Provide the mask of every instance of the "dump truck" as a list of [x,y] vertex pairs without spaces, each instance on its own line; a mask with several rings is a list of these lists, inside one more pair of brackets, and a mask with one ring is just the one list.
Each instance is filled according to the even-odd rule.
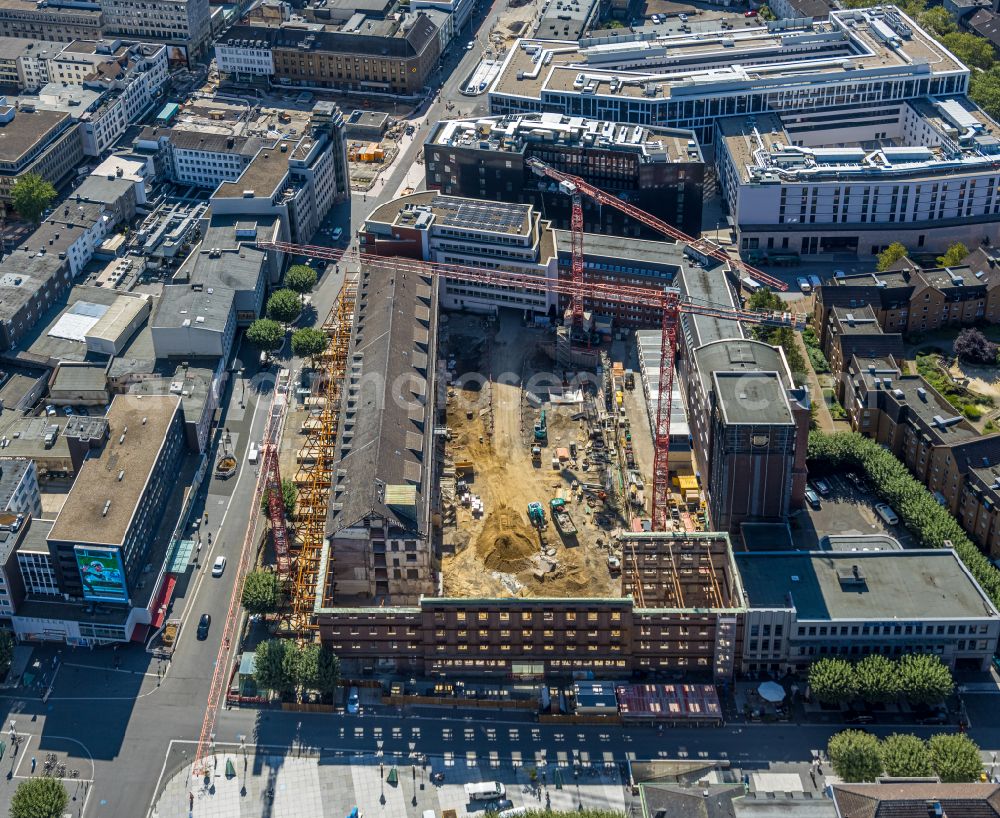
[[528,518],[532,526],[540,530],[545,527],[545,516],[544,509],[541,503],[537,502],[532,502],[528,504]]
[[577,533],[577,529],[566,507],[566,501],[562,498],[555,498],[550,501],[550,508],[553,520],[556,526],[563,535],[570,536],[575,536]]
[[547,439],[547,430],[546,413],[543,409],[540,414],[540,418],[534,427],[534,437],[536,441],[543,441]]
[[540,468],[542,461],[542,451],[540,446],[535,445],[531,447],[532,463],[535,466]]

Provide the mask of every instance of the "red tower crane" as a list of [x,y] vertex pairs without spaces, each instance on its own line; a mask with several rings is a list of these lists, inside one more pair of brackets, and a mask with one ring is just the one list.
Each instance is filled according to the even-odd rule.
[[555,169],[540,160],[533,158],[528,160],[529,167],[537,175],[549,178],[558,183],[561,190],[573,196],[573,213],[572,220],[573,280],[576,281],[576,267],[579,262],[581,283],[583,269],[582,246],[583,221],[579,198],[584,195],[600,204],[612,207],[675,241],[686,243],[695,253],[731,264],[744,274],[763,284],[782,291],[787,290],[787,284],[772,276],[745,263],[740,259],[730,257],[722,247],[706,238],[694,239],[674,227],[644,211],[590,184],[581,178]]
[[[669,512],[669,429],[675,358],[677,347],[677,325],[680,313],[692,313],[753,324],[804,329],[807,316],[785,312],[750,311],[719,304],[688,300],[675,288],[658,289],[585,281],[578,285],[572,281],[547,279],[536,275],[416,260],[404,257],[352,254],[360,262],[387,265],[402,273],[422,274],[489,286],[553,293],[558,295],[611,301],[622,304],[658,310],[661,317],[661,367],[654,439],[654,459],[651,516],[654,531],[665,530]],[[344,251],[334,248],[307,247],[285,243],[257,242],[258,249],[270,249],[332,260],[346,258]]]

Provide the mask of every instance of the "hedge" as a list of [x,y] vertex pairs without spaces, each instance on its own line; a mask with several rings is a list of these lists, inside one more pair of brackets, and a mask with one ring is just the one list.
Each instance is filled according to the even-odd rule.
[[893,454],[874,441],[855,432],[828,433],[810,432],[808,452],[810,473],[830,473],[845,470],[859,470],[866,474],[877,495],[897,512],[902,523],[923,548],[942,548],[948,540],[964,564],[994,604],[1000,608],[1000,573],[968,537],[958,522],[905,467]]

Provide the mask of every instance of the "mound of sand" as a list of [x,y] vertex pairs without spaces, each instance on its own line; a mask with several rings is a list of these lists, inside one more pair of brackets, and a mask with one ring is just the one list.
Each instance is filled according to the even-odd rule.
[[476,551],[486,569],[508,573],[516,573],[530,566],[532,557],[539,551],[532,532],[513,510],[505,506],[499,506],[485,518],[483,529],[476,541]]

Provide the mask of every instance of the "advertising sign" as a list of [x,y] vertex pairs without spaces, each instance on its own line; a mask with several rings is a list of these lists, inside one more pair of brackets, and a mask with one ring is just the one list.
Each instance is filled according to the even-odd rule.
[[96,601],[128,602],[128,594],[123,566],[119,552],[115,549],[99,548],[75,545],[76,560],[83,586],[83,592],[85,599]]

